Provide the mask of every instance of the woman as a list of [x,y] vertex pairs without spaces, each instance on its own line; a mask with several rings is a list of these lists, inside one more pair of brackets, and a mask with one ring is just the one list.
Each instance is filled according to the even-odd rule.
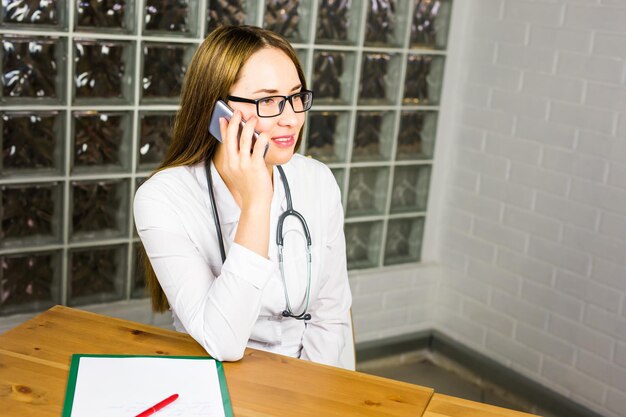
[[[213,31],[198,48],[188,69],[174,126],[172,143],[162,165],[137,191],[134,203],[135,222],[149,261],[145,265],[154,311],[172,309],[175,329],[189,333],[217,360],[238,361],[247,346],[331,365],[353,368],[354,363],[341,358],[347,338],[352,351],[350,316],[351,295],[348,282],[340,191],[329,169],[322,164],[294,153],[301,141],[305,113],[310,107],[313,93],[307,92],[303,71],[291,46],[281,37],[260,27],[220,27]],[[210,117],[218,99],[223,99],[235,112],[230,122],[220,118],[221,144],[208,132]],[[310,256],[307,252],[306,228],[295,215],[286,216],[280,228],[280,216],[289,211],[290,204],[303,216],[310,234]],[[253,131],[259,132],[258,140],[253,143]],[[284,244],[280,249],[275,243],[282,238]],[[240,120],[247,122],[239,133]]]

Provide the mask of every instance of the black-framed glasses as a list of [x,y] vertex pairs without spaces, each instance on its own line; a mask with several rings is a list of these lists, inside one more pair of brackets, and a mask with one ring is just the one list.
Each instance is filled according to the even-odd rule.
[[309,90],[303,90],[299,92],[288,96],[277,95],[265,97],[258,99],[250,99],[228,95],[226,100],[238,102],[251,103],[256,105],[257,115],[260,117],[274,117],[280,115],[284,110],[286,101],[289,101],[295,113],[307,112],[311,108],[313,100],[313,92]]

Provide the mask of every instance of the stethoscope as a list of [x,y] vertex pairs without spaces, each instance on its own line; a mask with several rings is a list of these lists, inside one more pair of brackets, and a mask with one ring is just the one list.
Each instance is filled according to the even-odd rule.
[[[277,168],[282,180],[286,196],[287,204],[287,209],[280,216],[277,223],[276,240],[278,248],[279,269],[281,276],[285,298],[286,305],[286,309],[282,311],[282,316],[286,318],[290,317],[300,320],[311,320],[311,314],[307,312],[309,302],[311,283],[311,267],[312,263],[311,250],[311,236],[306,222],[303,216],[297,211],[293,209],[289,185],[285,174],[281,166],[277,165]],[[284,244],[283,228],[284,220],[290,216],[296,217],[301,224],[306,238],[307,274],[307,287],[305,295],[305,305],[303,311],[299,314],[295,314],[291,306],[284,271],[283,242]],[[223,264],[226,259],[222,232],[214,196],[212,177],[209,160],[205,165],[212,211],[216,229],[222,262]]]

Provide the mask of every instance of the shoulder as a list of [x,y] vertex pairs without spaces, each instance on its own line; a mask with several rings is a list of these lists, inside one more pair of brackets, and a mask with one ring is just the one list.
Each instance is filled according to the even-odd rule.
[[296,153],[285,167],[285,172],[292,187],[292,192],[303,195],[312,205],[314,201],[323,205],[327,204],[336,205],[341,199],[341,192],[334,175],[330,169],[323,163],[312,158],[303,156]]
[[294,175],[298,176],[299,180],[304,180],[308,182],[313,182],[323,187],[336,186],[336,180],[330,169],[323,163],[314,159],[295,153],[287,165],[290,171],[294,170]]
[[203,176],[204,164],[198,164],[187,166],[180,166],[164,169],[155,173],[144,182],[138,189],[135,196],[135,199],[145,198],[163,200],[178,201],[182,198],[193,196],[201,190],[202,180],[206,181]]

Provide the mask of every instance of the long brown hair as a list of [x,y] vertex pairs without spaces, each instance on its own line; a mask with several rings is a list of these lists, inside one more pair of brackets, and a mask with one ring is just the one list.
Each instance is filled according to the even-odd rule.
[[[280,49],[291,59],[295,66],[303,89],[306,89],[305,76],[294,49],[283,37],[270,31],[255,26],[221,26],[210,33],[195,52],[185,76],[180,99],[180,106],[175,119],[172,132],[172,140],[164,159],[155,172],[168,168],[177,166],[192,165],[212,158],[217,147],[217,141],[208,131],[210,118],[216,101],[227,96],[231,88],[237,81],[241,69],[249,58],[260,49],[270,47]],[[141,252],[145,273],[147,291],[151,296],[153,312],[164,312],[170,307],[143,246]],[[295,147],[297,151],[302,139],[302,128]]]

